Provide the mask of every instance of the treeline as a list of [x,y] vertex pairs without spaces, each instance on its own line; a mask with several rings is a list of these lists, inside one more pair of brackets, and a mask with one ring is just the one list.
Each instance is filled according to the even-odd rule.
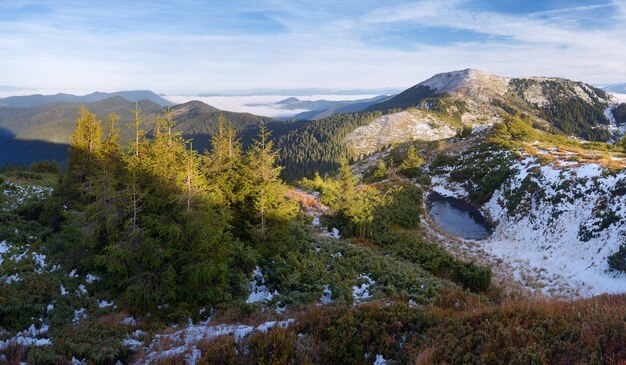
[[111,291],[126,308],[150,312],[160,306],[176,311],[200,305],[215,306],[243,294],[247,289],[243,285],[257,258],[272,255],[284,249],[285,230],[297,214],[297,204],[287,199],[285,194],[287,187],[279,178],[280,168],[275,165],[277,154],[266,130],[262,125],[257,139],[245,154],[232,128],[221,118],[217,132],[211,140],[212,150],[207,154],[200,154],[192,149],[190,143],[174,132],[172,118],[157,118],[153,138],[147,138],[141,128],[140,111],[136,110],[134,116],[134,139],[125,149],[119,142],[118,116],[112,115],[108,118],[108,132],[104,137],[101,122],[83,107],[70,142],[68,167],[60,187],[55,191],[50,216],[51,221],[62,220],[56,227],[61,233],[53,245],[53,252],[61,253],[69,265],[84,273],[94,273],[101,277],[104,290]]
[[[610,96],[604,91],[579,82],[575,83],[567,80],[544,80],[540,81],[529,79],[511,79],[510,86],[518,96],[524,99],[524,93],[533,86],[538,86],[549,101],[541,109],[540,117],[545,119],[560,131],[569,136],[573,135],[591,141],[606,141],[610,136],[610,132],[604,128],[597,128],[608,123],[604,115],[604,110],[607,105],[601,98],[606,99]],[[589,102],[577,94],[576,87],[585,90]]]
[[304,177],[312,178],[316,171],[322,174],[338,169],[342,160],[353,161],[357,156],[344,145],[343,141],[347,134],[356,128],[367,124],[381,116],[382,112],[364,112],[362,113],[355,113],[337,114],[330,117],[308,123],[299,128],[280,136],[277,140],[277,146],[280,150],[280,164],[285,167],[282,173],[283,177],[288,180],[294,180]]
[[544,117],[558,129],[567,135],[574,135],[590,141],[605,141],[610,137],[610,133],[606,128],[597,128],[608,123],[604,115],[604,110],[603,105],[591,104],[579,98],[570,98],[566,100],[554,100],[543,109]]

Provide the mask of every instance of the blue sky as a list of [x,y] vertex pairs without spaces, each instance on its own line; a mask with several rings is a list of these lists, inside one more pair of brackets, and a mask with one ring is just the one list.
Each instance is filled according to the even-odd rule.
[[62,1],[0,0],[0,85],[63,91],[110,91],[124,89],[149,89],[166,93],[187,93],[237,89],[322,87],[327,88],[357,88],[408,87],[436,73],[469,67],[504,76],[559,76],[599,84],[626,81],[626,0],[571,1],[555,0],[533,1],[482,1],[458,0],[403,1],[399,0],[311,1],[248,0],[218,1]]

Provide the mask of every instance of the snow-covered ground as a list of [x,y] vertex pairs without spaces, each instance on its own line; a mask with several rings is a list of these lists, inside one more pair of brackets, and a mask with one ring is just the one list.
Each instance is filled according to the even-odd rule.
[[504,205],[507,201],[503,189],[497,191],[483,209],[498,223],[491,238],[484,242],[485,249],[496,256],[511,262],[515,268],[518,279],[523,280],[522,273],[529,270],[540,274],[539,284],[544,293],[563,294],[559,283],[564,282],[581,296],[626,292],[626,275],[608,272],[607,257],[618,249],[620,244],[626,242],[626,197],[619,189],[626,181],[626,172],[622,171],[615,175],[606,175],[599,164],[582,164],[559,169],[553,164],[541,166],[534,157],[526,157],[514,166],[515,173],[504,189],[517,190],[527,176],[541,187],[542,197],[536,193],[526,193],[523,201],[530,205],[528,212],[518,211],[511,216]]
[[[281,328],[285,328],[294,323],[294,319],[289,319],[281,321],[271,321],[263,323],[257,326],[243,325],[209,325],[210,319],[194,325],[192,324],[184,328],[173,333],[157,334],[146,349],[147,356],[137,361],[135,364],[147,364],[158,363],[172,357],[184,357],[186,365],[195,365],[202,355],[198,346],[200,342],[226,335],[233,335],[237,342],[249,335],[255,332],[266,332],[275,327]],[[143,331],[138,330],[125,339],[124,343],[129,347],[137,349],[141,347],[146,336]]]
[[[558,160],[542,166],[536,157],[526,156],[512,165],[512,174],[502,186],[481,209],[496,225],[493,235],[488,239],[476,242],[479,250],[507,263],[516,279],[527,287],[551,295],[572,297],[597,295],[603,293],[626,293],[626,275],[609,271],[607,257],[616,251],[621,244],[626,242],[626,169],[615,173],[608,173],[600,164]],[[443,195],[465,198],[467,194],[459,184],[449,182],[444,174],[433,179],[433,190]],[[538,188],[524,192],[518,205],[511,211],[506,207],[514,193],[528,183],[534,183]]]
[[52,193],[53,189],[45,186],[23,186],[9,182],[5,182],[1,192],[5,199],[6,200],[0,208],[6,210],[11,210],[16,208],[29,199],[47,199]]

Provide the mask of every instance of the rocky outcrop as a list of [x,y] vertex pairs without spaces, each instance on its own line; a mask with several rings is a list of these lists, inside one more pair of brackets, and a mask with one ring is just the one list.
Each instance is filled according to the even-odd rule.
[[393,143],[407,142],[413,140],[436,140],[449,138],[455,135],[456,129],[450,126],[450,124],[438,117],[433,113],[427,111],[416,109],[409,109],[401,112],[385,115],[378,118],[367,125],[359,127],[347,135],[345,141],[348,146],[359,155],[366,155],[381,149]]

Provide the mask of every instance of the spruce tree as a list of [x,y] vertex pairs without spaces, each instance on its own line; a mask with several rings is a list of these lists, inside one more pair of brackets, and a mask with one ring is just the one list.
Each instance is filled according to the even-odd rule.
[[79,118],[77,119],[74,132],[70,138],[68,165],[62,187],[67,199],[66,204],[71,205],[76,204],[79,206],[88,202],[88,194],[91,193],[93,180],[97,172],[99,166],[98,161],[100,157],[102,140],[102,127],[95,114],[91,113],[85,106],[81,106]]
[[419,168],[423,165],[424,161],[419,155],[413,144],[410,144],[409,148],[407,151],[406,157],[400,166],[400,172],[404,175],[408,177],[416,177],[419,173]]
[[248,177],[250,184],[250,196],[252,203],[253,215],[254,219],[250,221],[251,233],[254,239],[261,244],[268,244],[271,238],[276,238],[278,232],[283,232],[288,222],[295,217],[297,210],[297,205],[286,198],[287,187],[279,178],[281,168],[275,165],[278,155],[273,149],[273,142],[269,139],[270,135],[265,125],[261,123],[259,138],[251,148],[248,157]]
[[381,180],[387,177],[388,171],[386,166],[383,160],[379,159],[378,163],[374,171],[373,170],[372,178],[375,180]]
[[248,192],[248,186],[243,175],[243,160],[241,144],[237,138],[235,132],[229,122],[220,114],[218,121],[218,132],[212,137],[211,144],[212,148],[210,153],[204,159],[207,177],[212,181],[216,191],[226,205],[232,206],[241,202],[243,198]]

